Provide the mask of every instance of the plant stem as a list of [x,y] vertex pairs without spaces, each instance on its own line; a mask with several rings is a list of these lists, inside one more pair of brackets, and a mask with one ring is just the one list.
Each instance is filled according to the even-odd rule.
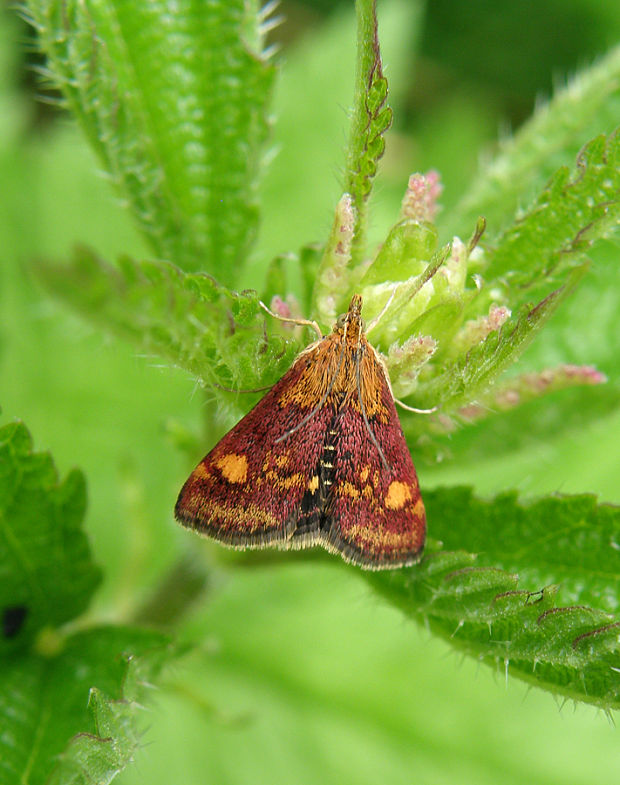
[[360,191],[359,184],[360,168],[366,152],[369,125],[370,120],[367,103],[367,95],[374,68],[379,57],[379,48],[377,32],[376,0],[356,0],[357,34],[357,51],[353,110],[347,154],[345,191],[352,194],[356,217],[351,262],[354,267],[361,259],[364,254],[367,222],[367,197]]

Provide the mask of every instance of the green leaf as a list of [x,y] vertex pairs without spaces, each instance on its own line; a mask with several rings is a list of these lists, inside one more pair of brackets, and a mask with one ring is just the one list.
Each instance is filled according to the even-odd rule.
[[481,500],[474,497],[471,489],[457,487],[425,491],[424,499],[433,534],[447,550],[462,549],[478,554],[477,563],[519,573],[520,580],[531,586],[559,584],[559,595],[563,603],[589,605],[611,613],[620,611],[620,507],[598,503],[593,495],[567,496],[552,496],[526,503],[519,502],[515,492],[504,493],[490,500]]
[[383,135],[392,123],[392,109],[387,105],[388,83],[383,74],[376,17],[376,0],[356,0],[357,20],[357,56],[353,112],[346,160],[345,189],[352,197],[356,217],[354,233],[353,263],[360,263],[364,251],[367,217],[366,203],[370,193],[378,162],[383,154],[385,145]]
[[488,280],[508,280],[513,287],[523,288],[544,282],[581,262],[584,254],[596,240],[609,235],[620,219],[620,133],[616,133],[607,138],[602,135],[589,142],[578,157],[576,172],[571,175],[567,167],[562,167],[554,176],[525,215],[517,219],[498,240],[496,249],[491,255],[487,276]]
[[616,46],[596,64],[580,73],[545,106],[539,107],[532,117],[514,136],[503,141],[498,155],[483,168],[454,212],[442,216],[441,224],[460,234],[467,234],[480,214],[487,218],[489,236],[494,237],[513,218],[515,211],[538,191],[558,168],[572,161],[584,143],[602,131],[611,132],[617,124],[620,113],[620,47]]
[[413,276],[422,272],[425,267],[419,262],[429,262],[437,248],[437,232],[433,224],[410,219],[404,219],[396,223],[390,230],[376,256],[360,281],[360,286],[367,286],[375,284],[381,284],[387,281],[404,281]]
[[419,388],[421,401],[433,401],[432,405],[440,404],[445,411],[453,410],[474,400],[477,394],[490,386],[507,367],[518,359],[527,346],[565,298],[570,294],[587,268],[577,268],[572,271],[566,284],[553,292],[534,307],[524,306],[516,319],[505,322],[499,330],[491,332],[483,341],[451,363],[447,364],[440,374]]
[[96,0],[87,4],[73,0],[30,0],[25,4],[39,35],[39,43],[48,58],[49,78],[58,85],[104,167],[123,196],[157,257],[172,260],[184,269],[214,271],[223,282],[231,283],[239,272],[256,234],[258,218],[255,193],[262,148],[268,129],[266,116],[276,71],[262,52],[260,21],[254,6],[241,0],[205,4],[181,0],[172,8],[167,0],[138,3]]
[[171,651],[166,645],[166,639],[158,633],[119,627],[102,627],[75,634],[66,640],[61,652],[47,658],[34,653],[14,655],[4,661],[0,670],[0,715],[3,731],[0,741],[0,781],[8,783],[28,783],[32,785],[89,785],[109,782],[132,761],[140,742],[140,701],[149,682],[154,678]]
[[620,708],[620,652],[618,646],[620,623],[601,611],[580,606],[556,607],[554,602],[556,587],[521,589],[517,576],[495,568],[475,566],[472,555],[462,552],[447,552],[428,556],[420,566],[405,577],[397,573],[373,576],[370,580],[390,601],[449,641],[452,646],[495,668],[501,663],[507,673],[558,695],[596,705],[607,710]]
[[75,470],[61,483],[49,454],[33,452],[30,434],[22,423],[13,423],[0,428],[0,608],[2,615],[0,686],[0,781],[10,783],[107,783],[131,761],[138,744],[137,705],[145,683],[153,677],[170,651],[164,646],[166,639],[158,633],[119,627],[91,629],[65,638],[54,629],[85,611],[101,575],[91,561],[86,539],[80,527],[85,507],[85,487],[82,475]]
[[164,262],[137,261],[127,257],[120,258],[118,269],[110,266],[89,249],[80,248],[76,252],[69,267],[40,263],[37,267],[37,274],[49,290],[99,325],[131,341],[141,352],[162,357],[192,373],[205,385],[254,387],[273,382],[284,372],[299,349],[297,342],[277,335],[266,341],[258,297],[255,291],[233,292],[220,285],[209,275],[185,273],[175,266]]
[[599,242],[591,255],[591,268],[581,282],[575,294],[566,301],[551,322],[528,352],[524,360],[525,369],[541,368],[564,362],[575,364],[593,364],[613,380],[620,376],[620,331],[615,328],[620,307],[620,269],[617,244],[612,240]]
[[[343,141],[347,139],[355,82],[355,23],[353,2],[336,4],[320,25],[307,27],[291,46],[287,46],[286,57],[274,96],[274,114],[273,141],[278,154],[266,172],[261,187],[264,216],[258,241],[260,258],[269,259],[287,249],[297,249],[301,244],[325,238],[327,208],[330,213],[342,194],[344,180]],[[391,102],[403,102],[410,89],[412,48],[423,19],[423,3],[419,0],[383,0],[379,7],[382,56],[389,64]],[[378,216],[376,212],[384,206],[378,199],[374,206],[372,227],[389,225],[395,218],[390,214]],[[255,275],[259,266],[254,264],[245,271],[248,276]],[[401,188],[407,173],[398,168]],[[247,279],[259,288],[259,277]],[[309,317],[311,311],[309,305],[304,314]]]
[[[620,708],[620,623],[600,607],[617,609],[620,605],[620,558],[617,551],[620,540],[620,508],[596,505],[592,497],[561,497],[544,499],[529,505],[518,505],[515,494],[506,494],[490,502],[480,502],[466,489],[440,489],[424,494],[433,535],[442,538],[446,547],[480,548],[480,557],[463,550],[427,553],[420,565],[407,570],[369,574],[368,579],[387,599],[413,617],[422,620],[453,646],[493,666],[503,662],[507,672],[549,691],[607,709]],[[558,594],[572,602],[593,602],[593,608],[580,604],[563,607],[555,605]],[[504,566],[519,569],[519,575],[509,572]],[[562,581],[561,587],[546,583]]]
[[[594,421],[607,416],[616,409],[620,400],[620,331],[614,328],[620,308],[620,267],[617,263],[617,248],[611,241],[603,241],[593,250],[591,266],[572,295],[565,299],[543,330],[539,331],[516,366],[501,379],[499,384],[510,383],[514,372],[531,373],[566,363],[577,365],[585,364],[592,365],[609,377],[606,384],[556,392],[546,400],[537,400],[521,405],[514,410],[498,412],[492,405],[487,418],[450,431],[448,438],[441,438],[441,451],[458,457],[458,461],[466,463],[521,450],[539,454],[543,445],[552,445],[572,432],[576,435]],[[421,435],[424,424],[419,422],[420,418],[403,418],[403,426],[413,439]],[[437,449],[439,436],[433,438]]]
[[[160,742],[149,747],[139,764],[127,772],[130,783],[178,780],[180,770],[186,783],[203,783],[206,771],[218,772],[219,780],[229,782],[367,784],[376,780],[402,785],[411,782],[413,771],[423,783],[550,785],[565,783],[615,785],[620,771],[616,730],[603,714],[585,706],[558,711],[557,701],[541,690],[528,690],[515,678],[506,683],[504,662],[490,669],[458,654],[451,645],[403,617],[399,610],[373,593],[362,572],[341,564],[335,556],[311,560],[301,552],[286,554],[285,564],[229,570],[207,602],[194,610],[187,635],[217,639],[217,648],[184,660],[180,689],[188,698],[162,693],[151,736]],[[199,745],[188,728],[202,728]],[[527,739],[528,755],[514,739]]]
[[25,643],[44,627],[58,626],[76,617],[86,609],[100,580],[100,571],[92,562],[87,541],[81,527],[86,505],[85,481],[81,473],[74,469],[61,483],[50,454],[33,452],[32,440],[25,426],[18,422],[0,427],[0,612],[4,626],[4,636],[0,637],[0,652]]

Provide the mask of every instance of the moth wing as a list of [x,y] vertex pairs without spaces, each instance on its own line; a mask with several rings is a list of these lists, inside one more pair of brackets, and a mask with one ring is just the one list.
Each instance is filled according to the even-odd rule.
[[[368,425],[356,400],[342,410],[334,426],[338,433],[334,458],[334,479],[331,499],[326,515],[330,526],[325,527],[323,544],[329,549],[341,553],[345,559],[367,569],[391,568],[414,563],[419,560],[425,541],[426,519],[417,476],[405,439],[383,367],[375,357],[368,358],[376,364],[373,386],[376,400],[372,408],[367,406]],[[369,427],[374,435],[374,441],[369,437]],[[377,445],[385,459],[384,463]]]
[[[259,547],[270,544],[286,547],[299,547],[309,542],[298,543],[291,540],[300,514],[309,516],[307,494],[321,456],[325,433],[333,417],[332,407],[323,406],[314,413],[303,426],[287,436],[313,410],[309,402],[303,405],[295,401],[295,388],[311,360],[302,355],[291,368],[263,399],[209,452],[192,473],[180,492],[175,509],[175,517],[183,524],[233,547]],[[286,404],[281,403],[285,392],[287,396]]]

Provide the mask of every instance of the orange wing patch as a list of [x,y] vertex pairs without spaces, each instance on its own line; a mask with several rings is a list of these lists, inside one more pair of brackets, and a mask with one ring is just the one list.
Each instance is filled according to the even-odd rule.
[[385,499],[385,505],[388,509],[395,510],[402,509],[408,501],[410,501],[413,497],[411,487],[406,483],[398,481],[392,481],[389,486]]
[[248,463],[246,456],[233,453],[228,453],[215,461],[215,465],[221,472],[224,479],[231,483],[245,483],[247,479]]

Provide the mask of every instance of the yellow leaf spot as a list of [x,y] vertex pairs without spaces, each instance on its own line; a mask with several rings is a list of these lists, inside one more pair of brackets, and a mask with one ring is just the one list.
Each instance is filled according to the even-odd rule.
[[314,475],[311,479],[308,484],[308,489],[311,493],[315,493],[318,488],[319,484],[319,479],[318,475]]
[[223,477],[230,483],[244,483],[247,479],[248,464],[245,455],[239,455],[231,453],[218,459],[215,464],[221,472]]

